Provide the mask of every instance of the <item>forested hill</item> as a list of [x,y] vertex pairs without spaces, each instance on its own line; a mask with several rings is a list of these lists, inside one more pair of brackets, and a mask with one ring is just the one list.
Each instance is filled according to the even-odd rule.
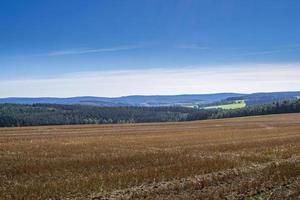
[[60,98],[0,98],[0,103],[23,104],[33,105],[34,104],[56,104],[73,105],[77,104],[84,105],[89,105],[103,107],[117,107],[124,106],[122,107],[133,106],[153,107],[170,106],[195,107],[204,107],[210,105],[218,105],[221,103],[226,103],[238,100],[242,100],[248,105],[255,105],[266,104],[271,103],[275,101],[280,101],[294,99],[300,97],[300,92],[271,92],[269,93],[256,93],[250,94],[228,93],[204,94],[178,95],[170,95],[138,96],[140,95],[132,96],[128,96],[112,98],[102,97],[82,97]]
[[77,105],[36,104],[30,105],[8,104],[0,104],[0,127],[36,126],[39,125],[57,125],[80,124],[96,124],[119,123],[159,122],[182,121],[198,120],[222,118],[236,117],[258,115],[288,113],[300,112],[300,99],[278,102],[270,104],[255,106],[249,106],[244,108],[232,110],[210,109],[198,109],[179,107],[101,107]]
[[128,96],[111,98],[105,97],[88,97],[90,96],[82,97],[58,98],[0,98],[0,103],[24,104],[28,104],[30,105],[39,103],[40,104],[56,104],[73,105],[77,104],[84,105],[90,105],[104,107],[109,107],[132,106],[142,106],[146,107],[161,106],[170,106],[193,105],[204,104],[216,102],[227,99],[227,98],[231,97],[231,98],[243,96],[243,94],[231,93],[219,93],[215,94],[201,94],[179,95],[160,95],[140,96],[142,95]]

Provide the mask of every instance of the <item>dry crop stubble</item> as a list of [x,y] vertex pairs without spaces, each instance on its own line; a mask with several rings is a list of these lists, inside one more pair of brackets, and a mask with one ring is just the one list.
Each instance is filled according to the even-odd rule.
[[142,199],[197,199],[201,198],[222,199],[256,199],[265,198],[278,199],[299,198],[297,191],[300,173],[299,159],[300,151],[300,114],[286,114],[255,117],[173,123],[130,124],[116,125],[90,125],[58,126],[15,128],[0,128],[0,199],[62,199],[66,198],[85,199]]

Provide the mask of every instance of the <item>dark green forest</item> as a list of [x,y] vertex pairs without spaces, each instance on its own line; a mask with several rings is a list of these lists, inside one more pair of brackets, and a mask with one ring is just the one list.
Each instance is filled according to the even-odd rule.
[[232,110],[210,109],[200,109],[180,107],[102,107],[79,105],[40,104],[27,105],[13,104],[0,104],[0,127],[38,126],[39,125],[60,125],[83,124],[102,124],[125,123],[159,122],[167,122],[186,121],[212,119],[226,118],[248,116],[287,113],[291,113],[300,112],[300,99],[287,101],[275,102],[271,104],[248,106],[244,108]]

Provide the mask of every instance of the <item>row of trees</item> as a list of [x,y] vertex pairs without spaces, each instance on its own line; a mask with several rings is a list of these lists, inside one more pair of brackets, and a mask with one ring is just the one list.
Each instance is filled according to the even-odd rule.
[[193,112],[193,109],[180,107],[101,107],[77,105],[66,105],[44,104],[25,105],[7,104],[2,104],[0,107],[0,127],[21,126],[48,125],[79,124],[95,124],[118,123],[154,122],[179,121],[187,120],[188,113]]
[[182,121],[200,120],[246,116],[272,114],[300,112],[300,100],[295,100],[278,102],[268,105],[250,106],[240,109],[231,110],[211,109],[207,110],[203,109],[198,109],[179,107],[100,107],[77,105],[33,104],[35,105],[0,104],[0,127],[32,126],[41,125],[57,125],[80,124],[96,124],[119,123],[159,122]]

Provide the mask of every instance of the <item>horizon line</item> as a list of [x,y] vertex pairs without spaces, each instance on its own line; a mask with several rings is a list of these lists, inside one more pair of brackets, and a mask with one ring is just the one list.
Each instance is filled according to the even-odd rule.
[[185,96],[204,95],[209,95],[228,94],[238,94],[242,95],[259,94],[278,93],[289,93],[300,92],[300,88],[299,90],[286,90],[270,91],[266,91],[262,92],[260,91],[248,93],[232,92],[221,92],[201,93],[188,93],[168,94],[137,94],[118,96],[91,96],[87,95],[81,96],[67,96],[63,97],[55,96],[16,96],[0,97],[0,99],[15,99],[13,98],[20,99],[20,98],[27,99],[37,99],[48,98],[61,99],[80,98],[112,98],[112,99],[128,97],[155,97],[178,96]]

